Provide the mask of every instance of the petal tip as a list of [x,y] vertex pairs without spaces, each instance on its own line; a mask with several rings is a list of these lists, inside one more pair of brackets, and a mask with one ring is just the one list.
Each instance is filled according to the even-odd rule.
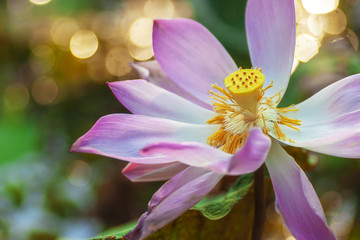
[[111,89],[111,86],[115,83],[107,81],[106,81],[106,83]]
[[155,19],[153,22],[153,26],[154,30],[160,27],[165,23],[169,21],[169,19]]
[[69,151],[69,152],[73,153],[75,152],[79,152],[79,150],[81,147],[81,137],[75,141],[71,147]]
[[91,153],[91,152],[88,148],[87,150],[86,142],[84,146],[84,138],[87,134],[87,133],[85,134],[76,140],[71,147],[69,151],[69,152],[74,153]]
[[133,174],[131,174],[131,171],[133,167],[132,167],[131,163],[129,164],[125,167],[122,170],[122,174],[131,181],[134,182],[136,181],[136,177],[133,176]]

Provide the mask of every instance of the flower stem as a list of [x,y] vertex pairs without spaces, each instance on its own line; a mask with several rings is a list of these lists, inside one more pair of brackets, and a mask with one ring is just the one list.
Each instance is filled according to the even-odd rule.
[[265,171],[264,169],[264,165],[262,165],[254,174],[254,203],[255,207],[253,223],[251,240],[261,240],[262,234],[264,229],[265,221],[265,203],[264,182],[264,175]]

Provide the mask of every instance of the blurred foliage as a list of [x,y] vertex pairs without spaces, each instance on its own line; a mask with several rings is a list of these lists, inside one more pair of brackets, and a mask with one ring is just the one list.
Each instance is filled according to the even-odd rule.
[[14,116],[16,117],[4,117],[0,119],[0,133],[1,131],[0,140],[0,153],[1,151],[0,166],[6,163],[10,163],[15,160],[19,160],[21,156],[25,153],[38,150],[37,142],[39,141],[39,129],[37,125],[28,120],[21,117]]
[[235,61],[240,66],[251,66],[250,59],[248,53],[245,30],[245,26],[244,22],[246,1],[228,0],[224,1],[210,0],[192,0],[191,2],[194,7],[194,12],[196,20],[197,20],[206,26],[219,40],[223,44]]

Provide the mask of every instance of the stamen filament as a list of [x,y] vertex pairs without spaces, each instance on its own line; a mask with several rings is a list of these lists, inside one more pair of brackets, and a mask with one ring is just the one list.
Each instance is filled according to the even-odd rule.
[[274,99],[272,98],[278,97],[278,98],[275,102],[275,103],[279,103],[279,102],[281,98],[281,91],[278,92],[278,93],[271,97],[269,98],[272,100]]
[[295,104],[291,104],[293,105],[287,106],[289,107],[277,108],[277,110],[283,113],[289,112],[292,111],[298,111],[298,109],[289,109],[295,106]]
[[263,129],[265,134],[269,133],[268,132],[268,129],[267,128],[265,119],[262,113],[261,115],[264,126],[264,128]]
[[[218,94],[211,90],[209,92],[219,98],[225,100],[229,100],[229,98],[224,96],[222,96]],[[210,97],[212,97],[211,95]]]
[[275,132],[277,137],[280,139],[285,140],[285,136],[283,132],[282,132],[280,128],[276,122],[274,122],[274,128],[276,132]]
[[280,115],[281,119],[281,122],[286,122],[291,124],[300,126],[302,121],[297,119],[293,119],[286,117],[282,115]]
[[285,122],[280,123],[289,127],[298,131],[300,131],[300,129],[293,126]]
[[211,87],[217,90],[223,94],[230,99],[232,99],[231,94],[230,96],[230,92],[229,94],[225,89],[220,87],[215,84],[211,84]]
[[225,102],[222,100],[221,100],[218,98],[214,96],[211,96],[209,97],[215,100],[224,104],[226,104],[226,102]]

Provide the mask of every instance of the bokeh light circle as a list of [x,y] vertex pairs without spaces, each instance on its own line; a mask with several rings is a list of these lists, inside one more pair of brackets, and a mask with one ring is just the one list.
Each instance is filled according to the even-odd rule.
[[69,17],[64,17],[66,18],[61,18],[57,20],[52,24],[50,33],[53,40],[60,49],[65,50],[69,50],[69,46],[70,40],[74,33],[80,30],[80,29],[77,22],[73,19]]
[[70,41],[70,50],[72,54],[76,57],[81,59],[85,59],[90,57],[94,55],[98,48],[98,39],[94,32],[90,30],[80,30],[73,35]]
[[53,103],[56,98],[58,94],[58,88],[57,84],[53,79],[45,77],[44,77],[37,79],[33,84],[31,92],[34,99],[37,103],[43,105],[47,105]]
[[144,61],[148,60],[154,56],[154,54],[152,46],[144,48],[142,48],[135,46],[132,44],[131,43],[128,47],[128,50],[131,56],[136,60],[140,61]]
[[147,0],[147,1],[144,6],[144,13],[147,17],[155,19],[156,18],[172,18],[175,12],[175,8],[174,3],[170,0]]
[[4,103],[7,108],[11,110],[15,110],[15,111],[24,109],[27,105],[29,101],[29,92],[28,90],[23,84],[19,83],[14,83],[6,87],[3,97],[4,99]]
[[322,19],[320,15],[312,14],[308,17],[307,22],[307,26],[310,32],[315,36],[322,39],[324,31],[323,30],[323,23]]
[[49,3],[50,2],[52,1],[50,0],[29,0],[30,2],[36,5],[44,5]]
[[121,47],[117,47],[112,49],[107,53],[105,60],[105,66],[107,70],[111,75],[118,76],[122,76],[130,72],[132,68],[131,67],[129,63],[133,62],[133,57],[132,59],[127,49]]
[[343,32],[346,29],[347,21],[346,15],[344,13],[341,9],[336,9],[336,10],[324,15],[322,15],[324,31],[327,33],[332,34],[339,34]]
[[310,13],[315,14],[324,14],[335,10],[337,7],[339,3],[339,0],[302,0],[302,3],[305,10]]
[[310,35],[306,34],[299,34],[301,35],[297,35],[296,40],[295,54],[295,58],[302,62],[306,62],[310,60],[311,58],[317,54],[320,46],[319,40]]
[[131,42],[135,45],[139,47],[148,47],[152,45],[152,41],[153,21],[151,18],[142,17],[137,19],[132,23],[132,24],[129,30],[129,37]]

